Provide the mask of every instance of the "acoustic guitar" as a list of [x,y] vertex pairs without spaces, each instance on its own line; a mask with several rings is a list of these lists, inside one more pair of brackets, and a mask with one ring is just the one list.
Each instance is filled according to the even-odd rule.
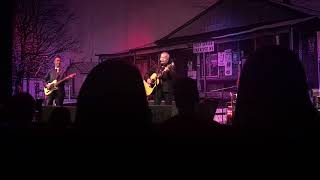
[[171,64],[167,65],[166,69],[159,73],[153,73],[150,77],[150,78],[152,82],[151,84],[147,83],[145,80],[143,81],[146,93],[147,96],[151,95],[154,90],[160,82],[160,80],[159,80],[163,74],[165,72],[169,70],[174,67],[174,63],[172,62]]
[[47,84],[45,88],[44,86],[44,94],[47,96],[51,94],[53,92],[58,89],[58,85],[63,82],[70,79],[75,77],[76,75],[76,73],[72,73],[74,74],[71,74],[64,78],[60,80],[59,81],[55,80]]

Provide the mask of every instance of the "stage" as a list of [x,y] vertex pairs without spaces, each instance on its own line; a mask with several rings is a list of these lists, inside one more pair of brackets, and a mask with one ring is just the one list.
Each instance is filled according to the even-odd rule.
[[[175,106],[176,105],[149,105],[150,108],[152,112],[152,123],[156,124],[161,123],[165,121],[171,117],[177,114],[177,110]],[[56,107],[52,106],[43,106],[42,109],[43,110],[39,112],[40,117],[39,122],[40,123],[46,124],[48,121],[54,108]],[[73,123],[75,122],[76,114],[76,106],[72,105],[65,105],[66,108],[69,109],[71,116],[71,122]]]
[[[157,124],[164,122],[170,118],[178,113],[176,107],[172,105],[171,106],[165,105],[151,105],[149,106],[152,112],[152,123]],[[221,124],[226,124],[227,120],[226,115],[227,108],[222,109],[218,108],[215,115],[213,118],[213,120]],[[53,111],[54,107],[50,106],[44,106],[40,115],[41,118],[38,121],[43,124],[47,123],[52,111]],[[73,123],[75,122],[76,112],[76,106],[64,106],[69,109],[71,116],[71,122]]]

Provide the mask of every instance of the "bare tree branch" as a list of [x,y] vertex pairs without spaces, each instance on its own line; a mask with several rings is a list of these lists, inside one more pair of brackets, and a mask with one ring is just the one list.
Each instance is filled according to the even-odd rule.
[[26,77],[38,77],[44,73],[52,64],[51,58],[57,54],[73,51],[79,49],[79,41],[69,33],[67,27],[77,19],[73,12],[67,9],[62,3],[58,3],[54,0],[16,0],[17,4],[17,9],[15,35],[15,46],[13,56],[17,71],[22,71],[22,75]]

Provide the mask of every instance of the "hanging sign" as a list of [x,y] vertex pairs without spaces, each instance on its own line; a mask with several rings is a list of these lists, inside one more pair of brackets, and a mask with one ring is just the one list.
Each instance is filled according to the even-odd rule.
[[193,46],[193,53],[198,54],[196,53],[201,53],[210,52],[214,51],[214,41],[206,41],[208,42],[194,43]]

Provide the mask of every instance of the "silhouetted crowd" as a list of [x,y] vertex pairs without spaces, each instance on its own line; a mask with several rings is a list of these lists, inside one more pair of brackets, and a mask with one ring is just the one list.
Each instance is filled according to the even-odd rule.
[[75,123],[71,123],[70,111],[65,107],[55,107],[47,124],[33,122],[35,110],[42,111],[37,108],[36,102],[31,95],[24,93],[13,96],[0,110],[1,116],[1,123],[2,151],[9,152],[8,158],[29,159],[73,160],[86,159],[105,159],[119,161],[131,159],[136,160],[148,159],[150,161],[165,160],[198,159],[221,159],[250,158],[289,157],[291,153],[296,155],[307,156],[317,154],[316,149],[319,138],[319,116],[309,97],[305,71],[298,57],[292,51],[274,46],[261,48],[253,53],[245,63],[240,77],[235,115],[230,126],[219,124],[212,120],[219,102],[208,100],[200,100],[196,82],[189,78],[181,78],[176,80],[174,87],[174,96],[179,114],[160,124],[152,124],[152,113],[149,107],[142,78],[137,68],[124,62],[106,61],[96,66],[88,75],[81,88],[78,98]]

